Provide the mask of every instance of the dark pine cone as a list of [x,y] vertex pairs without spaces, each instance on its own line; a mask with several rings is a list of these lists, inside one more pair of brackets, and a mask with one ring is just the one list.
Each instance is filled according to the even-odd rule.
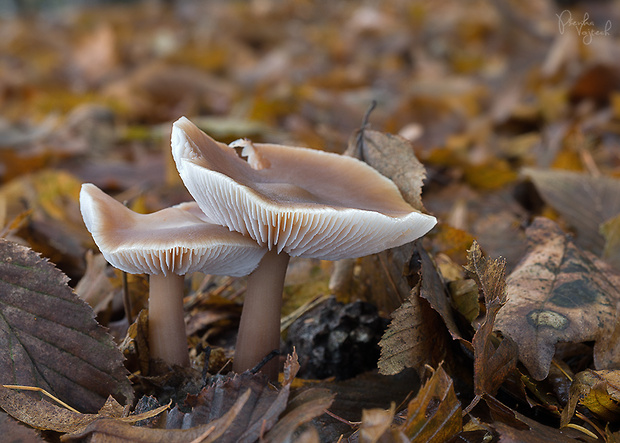
[[329,300],[298,319],[290,326],[286,342],[287,352],[291,352],[294,345],[298,354],[301,367],[298,376],[302,378],[321,379],[334,376],[338,380],[350,378],[358,374],[375,368],[380,354],[378,343],[389,321],[379,316],[376,307],[368,303],[358,301],[344,305],[331,298]]

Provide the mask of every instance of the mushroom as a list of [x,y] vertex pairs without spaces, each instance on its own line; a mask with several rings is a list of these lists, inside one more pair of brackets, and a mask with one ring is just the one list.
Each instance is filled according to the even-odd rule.
[[[247,140],[228,145],[215,141],[184,117],[174,123],[172,134],[172,154],[183,182],[202,210],[214,222],[250,237],[268,250],[258,267],[249,277],[237,340],[233,370],[242,371],[253,367],[280,344],[280,312],[284,279],[290,256],[335,260],[369,255],[410,242],[427,233],[436,223],[436,218],[420,212],[405,202],[395,184],[365,163],[350,157],[311,149],[269,144],[254,144]],[[277,366],[272,362],[262,369],[272,378],[277,377]],[[241,155],[248,158],[244,161],[232,147],[243,147]]]
[[190,366],[183,312],[184,275],[199,271],[207,273],[234,276],[247,275],[257,267],[266,250],[251,239],[210,222],[195,202],[184,203],[149,214],[137,214],[92,184],[82,184],[80,195],[80,208],[86,226],[106,260],[116,268],[131,274],[149,273],[149,345],[151,358],[160,358],[170,365]]

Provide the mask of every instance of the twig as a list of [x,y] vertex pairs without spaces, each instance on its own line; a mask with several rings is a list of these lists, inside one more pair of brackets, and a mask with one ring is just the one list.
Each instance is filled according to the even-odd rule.
[[372,112],[375,108],[377,104],[376,100],[372,100],[372,101],[364,116],[361,127],[358,134],[356,143],[359,153],[359,158],[361,161],[365,161],[364,156],[364,132],[368,124],[369,119]]
[[254,367],[249,371],[253,374],[254,374],[258,373],[262,367],[270,361],[275,357],[281,355],[280,350],[275,349],[268,354]]
[[325,413],[336,420],[348,425],[353,428],[360,425],[363,422],[353,422],[345,419],[339,416],[328,410],[326,410]]

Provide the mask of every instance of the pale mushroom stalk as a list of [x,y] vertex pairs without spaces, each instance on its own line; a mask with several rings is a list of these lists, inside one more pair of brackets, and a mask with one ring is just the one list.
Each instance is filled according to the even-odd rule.
[[149,309],[148,313],[150,354],[152,358],[159,358],[171,365],[186,366],[190,365],[187,347],[187,339],[184,320],[183,300],[184,284],[184,276],[175,274],[166,275],[149,275]]
[[[236,344],[233,369],[236,373],[251,369],[271,352],[280,349],[280,319],[284,281],[290,256],[284,252],[278,253],[274,250],[266,253],[258,266],[249,276]],[[274,358],[261,369],[270,379],[277,379],[278,369],[278,359]]]

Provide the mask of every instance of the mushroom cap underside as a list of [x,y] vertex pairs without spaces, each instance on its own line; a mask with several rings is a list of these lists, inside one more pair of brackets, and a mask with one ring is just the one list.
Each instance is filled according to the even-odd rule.
[[[261,245],[293,255],[333,260],[371,254],[412,241],[428,232],[436,223],[436,218],[419,212],[406,203],[394,183],[366,164],[354,158],[309,149],[267,144],[251,144],[254,157],[250,163],[240,158],[233,149],[210,138],[188,120],[182,117],[173,127],[172,142],[173,156],[180,174],[187,188],[201,208],[214,222],[251,237]],[[255,169],[249,163],[260,164],[261,168]]]
[[92,184],[83,184],[80,194],[80,208],[86,226],[100,250],[108,262],[117,268],[129,273],[165,274],[177,274],[182,275],[198,271],[219,275],[239,276],[246,275],[256,268],[266,250],[251,239],[224,227],[207,222],[206,218],[195,202],[185,203],[148,214],[135,213]]

